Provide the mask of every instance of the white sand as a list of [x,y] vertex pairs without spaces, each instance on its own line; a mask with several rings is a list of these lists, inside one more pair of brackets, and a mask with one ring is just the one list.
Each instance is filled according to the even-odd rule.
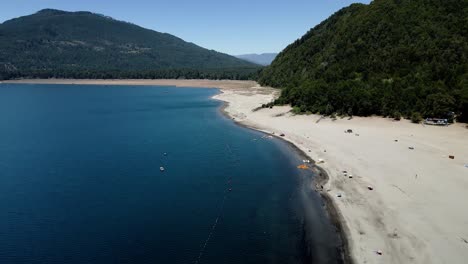
[[68,84],[91,85],[154,85],[167,86],[188,87],[211,88],[221,88],[225,89],[236,88],[249,88],[258,85],[253,81],[222,80],[191,80],[193,79],[186,80],[182,79],[178,80],[172,79],[22,79],[18,80],[9,80],[3,81],[3,83],[36,84]]
[[[277,107],[252,111],[263,103],[268,103],[278,94],[278,90],[259,87],[255,82],[192,80],[23,80],[13,82],[32,83],[51,83],[153,85],[169,85],[199,87],[220,87],[223,93],[214,97],[228,103],[227,112],[239,122],[266,132],[285,133],[285,139],[293,143],[315,160],[324,159],[325,163],[319,165],[328,172],[330,180],[325,187],[341,213],[349,241],[352,256],[357,263],[438,263],[457,264],[468,263],[468,168],[463,166],[468,163],[468,131],[462,123],[444,127],[437,127],[412,124],[408,121],[395,122],[390,119],[378,118],[361,118],[330,120],[315,115],[307,116],[294,116],[289,113],[290,107]],[[343,176],[343,169],[353,175],[353,179]],[[343,133],[348,129],[352,129],[354,133]],[[383,255],[377,255],[376,250],[382,250]],[[455,160],[449,159],[448,155],[455,155]],[[370,185],[374,187],[372,191],[366,188]],[[341,198],[336,197],[338,193],[342,194]]]
[[[226,111],[242,124],[258,128],[269,133],[286,134],[285,139],[293,143],[315,160],[324,159],[324,163],[319,165],[329,173],[330,180],[325,187],[344,218],[345,228],[349,239],[351,254],[356,263],[468,263],[468,168],[463,166],[468,163],[468,131],[463,124],[457,124],[446,127],[438,127],[413,124],[406,120],[397,122],[387,119],[375,117],[331,120],[323,119],[316,115],[307,116],[303,115],[293,116],[290,112],[290,107],[276,107],[253,112],[252,109],[269,102],[274,98],[274,90],[258,88],[248,92],[244,89],[225,89],[216,98],[230,103]],[[352,178],[343,176],[343,169],[354,176]],[[353,134],[343,132],[348,129],[353,129]],[[376,250],[382,250],[383,255],[376,254]],[[454,154],[454,160],[447,157]],[[369,185],[373,187],[372,191],[367,189]],[[336,193],[341,193],[342,197],[338,198]]]

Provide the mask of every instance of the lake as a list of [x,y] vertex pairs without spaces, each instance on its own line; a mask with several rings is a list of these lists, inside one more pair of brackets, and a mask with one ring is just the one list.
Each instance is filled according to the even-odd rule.
[[309,186],[314,176],[313,171],[297,169],[303,158],[291,145],[275,138],[268,138],[262,133],[239,126],[220,112],[221,102],[211,99],[218,89],[207,89],[141,86],[44,85],[0,84],[0,263],[290,263],[340,263],[339,252],[341,242],[323,207],[323,200]]

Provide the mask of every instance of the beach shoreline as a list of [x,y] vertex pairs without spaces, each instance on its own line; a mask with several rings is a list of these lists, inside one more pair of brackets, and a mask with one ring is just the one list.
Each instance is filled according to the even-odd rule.
[[349,260],[355,263],[446,263],[463,264],[468,257],[468,213],[464,209],[468,186],[468,131],[465,124],[453,124],[447,127],[428,126],[413,124],[408,120],[395,121],[391,119],[379,117],[327,118],[316,115],[293,115],[289,106],[275,106],[271,108],[258,108],[263,104],[269,103],[279,95],[279,90],[261,86],[252,81],[169,80],[26,80],[4,81],[4,83],[134,85],[161,85],[165,86],[218,88],[221,92],[212,98],[225,102],[221,110],[237,124],[275,136],[285,134],[280,138],[290,143],[311,159],[323,162],[317,165],[323,177],[328,177],[327,181],[320,179],[309,187],[318,190],[329,206],[327,210],[332,221],[337,220],[339,230],[344,237],[343,241]]
[[[468,235],[463,227],[468,221],[468,214],[459,212],[461,198],[468,198],[463,187],[468,185],[463,157],[468,157],[468,149],[462,147],[468,140],[468,133],[463,124],[454,124],[448,127],[438,127],[413,124],[408,120],[396,121],[380,117],[330,119],[315,115],[292,115],[290,106],[276,106],[253,111],[261,105],[272,101],[277,95],[266,96],[253,91],[249,94],[244,91],[225,90],[217,98],[231,103],[232,107],[225,108],[238,122],[269,134],[286,134],[282,139],[292,143],[313,159],[324,159],[324,163],[319,165],[321,170],[329,175],[330,179],[324,186],[324,190],[319,190],[325,199],[330,199],[337,209],[335,219],[340,219],[352,261],[359,263],[440,263],[448,260],[452,263],[463,263],[466,253],[464,244]],[[451,180],[441,180],[441,173],[451,175]],[[450,161],[451,153],[460,158],[455,162]],[[438,247],[444,247],[444,252],[436,254]],[[427,193],[439,195],[428,198]],[[350,128],[355,131],[351,133],[345,133]],[[445,217],[448,212],[452,217]],[[445,194],[450,189],[450,195]]]
[[226,110],[229,106],[229,102],[219,99],[219,95],[222,95],[224,89],[219,89],[219,92],[211,98],[223,102],[220,107],[220,111],[226,118],[230,119],[239,126],[249,129],[254,130],[273,137],[286,143],[300,156],[310,160],[314,167],[313,166],[315,176],[312,182],[315,187],[310,186],[311,189],[319,194],[324,203],[324,208],[328,218],[335,229],[340,240],[339,252],[340,256],[339,256],[343,264],[354,264],[355,262],[350,251],[349,244],[348,234],[346,230],[345,220],[341,214],[335,203],[330,195],[318,187],[327,184],[330,178],[327,172],[317,164],[316,160],[293,143],[278,135],[270,133],[262,129],[251,124],[245,124],[237,120]]
[[52,84],[85,85],[121,85],[144,86],[173,86],[182,88],[186,87],[199,88],[214,88],[218,89],[249,88],[258,84],[253,81],[225,80],[193,79],[55,79],[27,79],[5,80],[0,82],[7,84]]

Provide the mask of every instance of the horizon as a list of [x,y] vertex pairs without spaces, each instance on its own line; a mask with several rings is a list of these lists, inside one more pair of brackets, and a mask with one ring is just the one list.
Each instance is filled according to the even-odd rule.
[[[241,0],[235,3],[228,3],[218,4],[213,0],[199,1],[195,3],[187,0],[180,0],[169,3],[154,3],[148,0],[135,0],[129,5],[128,1],[114,1],[111,6],[105,3],[85,0],[78,3],[49,0],[39,2],[31,0],[18,0],[13,3],[9,2],[3,4],[0,13],[0,23],[18,17],[30,15],[44,9],[56,9],[70,12],[85,11],[100,14],[156,31],[170,34],[202,47],[235,56],[249,54],[279,53],[288,45],[302,36],[309,30],[340,9],[354,3],[360,3],[369,4],[371,0],[342,0],[331,2],[312,3],[301,0],[293,5],[285,3],[270,3],[265,0],[253,1]],[[183,12],[185,19],[173,19]],[[160,11],[151,11],[160,7]],[[185,6],[182,11],[179,6]]]

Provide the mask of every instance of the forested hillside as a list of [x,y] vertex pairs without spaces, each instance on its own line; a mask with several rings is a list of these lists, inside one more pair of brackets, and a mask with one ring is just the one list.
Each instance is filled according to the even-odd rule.
[[375,114],[387,116],[408,116],[419,113],[425,117],[445,117],[449,111],[455,112],[460,120],[468,121],[468,0],[374,0],[370,5],[354,4],[339,11],[310,31],[279,54],[272,64],[260,73],[259,80],[261,84],[284,88],[277,103],[291,103],[297,111],[331,114],[368,115]]
[[146,29],[129,23],[120,21],[101,15],[88,12],[67,12],[58,10],[46,9],[34,14],[10,20],[0,24],[0,79],[23,77],[36,77],[45,78],[54,77],[77,78],[217,78],[238,79],[247,78],[258,70],[258,66],[232,56],[203,48],[168,34]]

